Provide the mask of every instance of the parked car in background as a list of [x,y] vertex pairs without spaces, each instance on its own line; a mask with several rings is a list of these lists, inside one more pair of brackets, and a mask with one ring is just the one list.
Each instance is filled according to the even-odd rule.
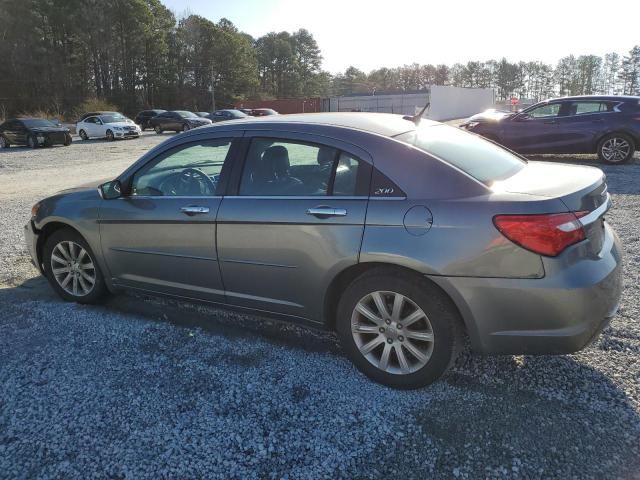
[[148,128],[151,128],[151,125],[149,124],[149,120],[154,117],[161,113],[167,112],[166,110],[158,109],[153,109],[149,110],[145,110],[138,113],[135,118],[135,123],[140,127],[141,131],[143,131]]
[[640,97],[632,96],[576,96],[547,100],[534,105],[518,113],[510,113],[491,110],[472,116],[460,126],[472,132],[486,137],[522,154],[568,154],[597,153],[600,161],[611,164],[621,164],[629,161],[640,146]]
[[20,118],[18,119],[9,119],[0,125],[0,148],[8,148],[13,145],[25,145],[31,148],[36,148],[40,146],[51,146],[57,144],[67,146],[71,144],[72,140],[69,129],[42,118]]
[[466,335],[474,349],[484,353],[519,354],[558,354],[580,350],[594,338],[616,312],[622,288],[622,250],[618,237],[604,218],[611,204],[603,171],[592,167],[526,161],[500,146],[457,128],[424,119],[377,113],[318,113],[233,121],[194,130],[167,140],[146,154],[114,180],[100,186],[58,194],[36,204],[24,231],[34,264],[45,274],[54,290],[65,300],[93,304],[117,289],[137,289],[257,311],[336,330],[347,355],[368,377],[392,387],[415,388],[435,381],[449,368]]
[[238,110],[245,114],[251,117],[252,109],[246,108],[239,108]]
[[248,115],[239,110],[233,109],[221,109],[223,110],[218,110],[214,112],[207,117],[215,123],[224,121],[240,119],[247,118]]
[[266,108],[257,108],[251,110],[251,116],[261,117],[264,116],[278,115],[280,114],[276,111],[272,109]]
[[190,129],[210,124],[213,122],[207,118],[198,117],[195,113],[188,111],[168,111],[158,115],[150,120],[149,123],[154,129],[156,133],[160,134],[167,130],[177,132],[190,130]]
[[193,112],[199,117],[204,118],[208,118],[210,114],[210,112]]
[[131,123],[135,123],[123,114],[119,112],[113,111],[95,111],[93,112],[88,112],[84,114],[80,117],[79,121],[82,121],[87,118],[91,116],[109,115],[111,117],[119,121],[125,121]]
[[137,138],[141,133],[141,128],[131,120],[121,115],[101,114],[103,115],[90,116],[77,123],[76,130],[82,140],[87,140],[91,138],[105,138],[109,140],[128,138]]

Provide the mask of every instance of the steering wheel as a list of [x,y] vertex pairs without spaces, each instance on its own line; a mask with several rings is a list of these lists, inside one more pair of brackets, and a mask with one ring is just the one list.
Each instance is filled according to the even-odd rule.
[[159,187],[166,194],[176,196],[211,195],[214,195],[216,191],[216,183],[205,173],[199,169],[191,167],[183,170],[172,175],[161,183]]

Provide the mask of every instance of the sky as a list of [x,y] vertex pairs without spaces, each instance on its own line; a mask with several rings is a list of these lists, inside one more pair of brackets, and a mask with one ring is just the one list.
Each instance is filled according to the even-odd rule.
[[313,34],[322,52],[324,69],[332,73],[343,72],[350,64],[366,72],[379,67],[395,67],[416,62],[451,65],[457,62],[506,58],[511,61],[541,61],[554,64],[564,55],[603,54],[614,51],[625,55],[635,44],[640,44],[639,22],[637,14],[629,14],[629,9],[635,2],[631,0],[608,0],[604,2],[565,0],[531,0],[524,2],[517,0],[385,0],[163,0],[164,4],[180,17],[186,12],[200,15],[216,22],[223,17],[228,18],[241,30],[256,38],[272,31],[294,31],[304,27]]

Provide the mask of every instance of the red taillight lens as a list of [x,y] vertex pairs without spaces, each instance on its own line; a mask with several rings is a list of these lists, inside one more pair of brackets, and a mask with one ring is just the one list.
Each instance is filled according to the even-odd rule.
[[503,235],[515,243],[529,250],[542,255],[551,256],[556,256],[569,246],[585,239],[585,232],[578,219],[588,214],[587,211],[552,214],[518,215],[496,215],[493,220],[496,227]]

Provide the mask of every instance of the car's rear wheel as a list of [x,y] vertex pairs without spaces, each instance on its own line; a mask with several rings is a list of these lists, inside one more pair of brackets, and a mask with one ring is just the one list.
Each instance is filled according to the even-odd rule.
[[106,139],[109,141],[113,141],[115,139],[112,129],[111,131],[110,129],[106,131]]
[[45,273],[54,290],[65,300],[81,303],[96,303],[102,300],[108,292],[99,266],[91,249],[85,240],[76,232],[70,229],[63,229],[55,232],[46,241],[43,252],[43,261]]
[[79,133],[80,138],[84,141],[84,140],[88,140],[89,138],[88,136],[84,130],[80,130]]
[[32,135],[28,135],[27,140],[27,146],[32,149],[33,149],[37,148],[38,144],[35,137]]
[[67,146],[71,145],[72,141],[72,139],[70,135],[66,135],[65,138],[63,145],[66,146]]
[[605,136],[599,143],[597,149],[598,157],[602,162],[610,164],[621,164],[626,163],[632,159],[635,151],[633,139],[624,134],[619,133],[615,133]]
[[437,287],[418,277],[414,278],[397,271],[388,269],[378,269],[360,276],[347,288],[338,305],[337,330],[344,349],[358,369],[373,380],[391,387],[407,389],[423,387],[439,379],[453,363],[462,343],[461,325],[458,313],[450,301]]
[[9,142],[3,137],[5,136],[0,135],[0,149],[9,148],[10,146]]
[[163,132],[163,131],[158,124],[154,128],[155,133],[158,134],[162,134]]

